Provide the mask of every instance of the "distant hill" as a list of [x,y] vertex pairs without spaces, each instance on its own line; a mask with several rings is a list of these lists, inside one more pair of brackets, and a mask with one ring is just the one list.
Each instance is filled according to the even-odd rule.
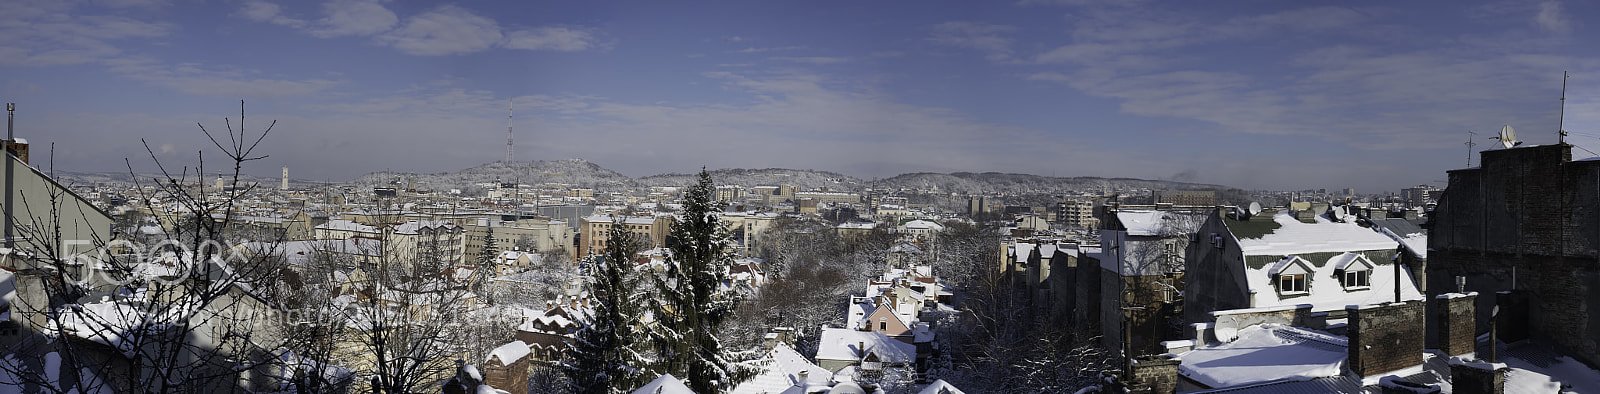
[[[812,190],[826,187],[832,190],[858,190],[864,186],[860,179],[832,172],[823,171],[769,168],[765,169],[729,169],[707,170],[717,185],[772,186],[787,184],[801,190]],[[638,180],[646,186],[685,186],[697,181],[699,173],[689,174],[672,173],[648,176]]]
[[379,172],[363,175],[348,183],[357,187],[402,186],[414,181],[417,188],[439,190],[455,189],[472,190],[480,183],[503,182],[519,182],[523,184],[559,183],[607,191],[636,187],[640,184],[631,178],[582,159],[569,159],[565,160],[520,162],[494,162],[450,173],[416,174],[409,173]]
[[1099,193],[1122,190],[1146,189],[1155,190],[1170,189],[1183,190],[1206,189],[1225,189],[1227,186],[1126,178],[1074,177],[1052,177],[1024,174],[988,172],[981,173],[958,172],[949,174],[935,173],[916,173],[904,174],[877,181],[880,187],[891,189],[920,190],[930,190],[942,193],[971,194],[1058,194],[1078,192],[1088,192]]
[[[1043,194],[1054,195],[1083,192],[1098,193],[1117,191],[1172,189],[1184,190],[1205,189],[1229,189],[1225,186],[1127,178],[1058,177],[992,172],[978,173],[960,172],[948,174],[936,173],[913,173],[872,181],[828,171],[768,168],[764,169],[721,169],[708,171],[718,185],[762,186],[791,185],[798,190],[816,190],[824,187],[834,191],[862,191],[875,185],[879,189],[932,191],[937,193],[1005,195]],[[450,173],[420,174],[381,172],[364,175],[348,183],[357,187],[403,186],[414,180],[417,188],[440,190],[458,188],[473,194],[477,192],[476,184],[494,182],[519,182],[524,184],[559,183],[605,191],[613,191],[639,187],[669,186],[687,186],[696,181],[697,174],[674,173],[654,175],[634,179],[582,159],[506,163],[494,162]]]

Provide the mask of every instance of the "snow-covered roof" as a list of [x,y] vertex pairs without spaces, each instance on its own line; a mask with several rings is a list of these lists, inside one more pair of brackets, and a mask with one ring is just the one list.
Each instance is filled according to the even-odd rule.
[[[1373,266],[1368,275],[1369,285],[1360,287],[1346,286],[1335,272],[1351,264],[1368,264],[1376,262],[1360,254],[1346,252],[1319,260],[1318,256],[1306,255],[1292,255],[1258,268],[1252,268],[1247,264],[1244,272],[1249,288],[1254,290],[1252,297],[1254,307],[1265,307],[1285,305],[1311,304],[1313,311],[1343,310],[1346,306],[1377,304],[1396,301],[1394,289],[1398,284],[1402,300],[1420,300],[1424,298],[1415,286],[1409,270],[1400,268],[1398,278],[1392,264],[1399,263],[1384,261],[1391,265]],[[1306,293],[1283,293],[1278,290],[1275,275],[1293,266],[1305,267]]]
[[406,234],[415,234],[424,229],[436,230],[443,229],[456,229],[460,228],[453,223],[446,221],[430,221],[425,220],[421,221],[410,221],[394,227],[395,233]]
[[317,226],[316,229],[321,230],[368,232],[376,233],[377,231],[375,227],[343,219],[336,219]]
[[[831,372],[813,363],[785,343],[778,343],[758,361],[758,366],[761,370],[756,376],[736,386],[730,393],[738,394],[779,393],[796,386],[826,386]],[[806,377],[805,382],[799,381],[803,372]]]
[[1140,210],[1125,210],[1116,212],[1117,219],[1131,236],[1170,236],[1193,232],[1203,221],[1203,214],[1183,213],[1168,211]]
[[665,374],[632,392],[634,394],[695,394],[682,381],[670,374]]
[[497,358],[502,365],[509,365],[515,363],[531,353],[530,347],[527,343],[520,340],[516,340],[500,346],[491,351],[485,361],[486,365]]
[[942,230],[944,226],[936,222],[927,220],[922,220],[912,220],[904,223],[902,226],[907,229],[925,230],[936,231]]
[[1372,220],[1374,227],[1381,233],[1400,243],[1405,249],[1423,260],[1427,258],[1427,242],[1428,234],[1426,230],[1405,219],[1399,218],[1389,218]]
[[1304,223],[1297,219],[1286,211],[1281,211],[1272,218],[1278,227],[1267,232],[1258,238],[1240,237],[1237,242],[1245,255],[1285,255],[1307,253],[1394,249],[1398,248],[1398,243],[1386,236],[1352,222],[1334,222],[1320,215],[1315,218],[1316,223]]
[[941,379],[939,379],[925,387],[918,394],[965,394],[965,392],[961,390]]
[[917,354],[915,345],[899,341],[877,331],[858,331],[853,329],[824,327],[820,337],[816,360],[860,360],[863,356],[860,347],[864,344],[866,353],[876,354],[881,361],[887,363],[911,363]]
[[1320,377],[1340,376],[1343,372],[1343,365],[1347,357],[1347,343],[1346,339],[1304,329],[1274,324],[1262,324],[1248,327],[1239,331],[1235,341],[1198,348],[1178,355],[1182,362],[1179,367],[1182,376],[1209,387],[1218,388],[1247,385],[1278,380],[1307,380]]

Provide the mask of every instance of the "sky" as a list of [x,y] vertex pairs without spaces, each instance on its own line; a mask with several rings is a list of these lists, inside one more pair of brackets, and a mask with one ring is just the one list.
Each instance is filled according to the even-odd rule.
[[[277,121],[244,171],[274,178],[285,165],[295,179],[342,181],[372,171],[449,172],[506,158],[507,125],[514,124],[514,158],[519,161],[582,158],[633,177],[710,168],[787,168],[826,170],[871,180],[908,172],[996,172],[1179,180],[1270,190],[1355,188],[1360,193],[1388,192],[1420,184],[1444,187],[1445,171],[1478,164],[1474,151],[1499,147],[1492,137],[1509,124],[1526,144],[1555,144],[1558,127],[1569,130],[1575,158],[1600,152],[1600,53],[1594,3],[1554,1],[1447,2],[1109,1],[1086,0],[958,1],[479,1],[452,3],[390,0],[279,1],[251,0],[5,0],[0,9],[0,101],[17,103],[16,134],[32,143],[34,163],[72,171],[149,171],[157,161],[173,170],[206,162],[208,174],[223,164],[200,126],[225,139],[227,126],[239,127],[240,99],[246,102],[244,129],[254,134]],[[1564,121],[1561,98],[1564,71],[1569,73]]]

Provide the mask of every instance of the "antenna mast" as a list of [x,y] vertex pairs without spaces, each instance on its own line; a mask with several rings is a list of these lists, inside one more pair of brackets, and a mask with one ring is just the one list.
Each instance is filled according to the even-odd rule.
[[508,99],[508,130],[507,149],[505,163],[510,164],[513,160],[513,148],[514,104],[513,99]]
[[1467,167],[1471,167],[1472,152],[1472,148],[1476,145],[1473,139],[1476,133],[1469,131],[1469,140],[1465,144],[1467,147]]
[[1564,144],[1564,137],[1568,134],[1564,129],[1564,117],[1565,95],[1567,80],[1569,76],[1566,70],[1563,73],[1563,83],[1561,99],[1561,106],[1560,117],[1558,121],[1558,144]]

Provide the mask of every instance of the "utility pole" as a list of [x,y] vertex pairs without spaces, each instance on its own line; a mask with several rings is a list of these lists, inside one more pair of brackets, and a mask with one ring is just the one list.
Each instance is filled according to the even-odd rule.
[[1561,101],[1561,108],[1558,123],[1558,144],[1564,144],[1564,137],[1568,134],[1564,129],[1564,118],[1565,96],[1566,87],[1569,76],[1566,70],[1563,73],[1563,81],[1562,94],[1560,99]]
[[1472,159],[1472,150],[1475,145],[1474,139],[1475,133],[1469,130],[1469,140],[1465,144],[1467,147],[1467,167],[1470,168]]
[[7,103],[8,120],[7,125],[7,136],[4,149],[7,155],[5,169],[4,195],[5,212],[4,235],[5,239],[4,244],[6,248],[14,251],[15,246],[14,235],[14,209],[13,196],[16,192],[14,186],[14,160],[11,156],[11,146],[14,140],[13,126],[15,103]]

